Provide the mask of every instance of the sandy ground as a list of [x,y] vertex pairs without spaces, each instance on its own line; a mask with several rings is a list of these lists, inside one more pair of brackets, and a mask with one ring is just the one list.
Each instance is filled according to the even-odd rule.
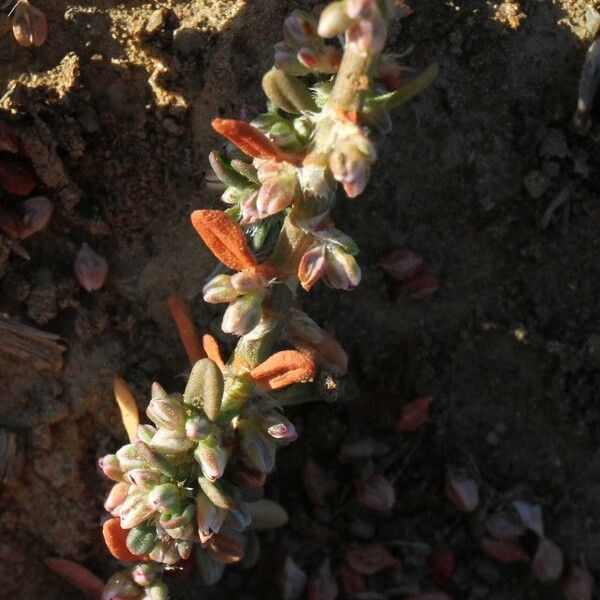
[[[290,526],[263,539],[263,558],[253,570],[230,569],[222,584],[202,594],[212,598],[278,598],[277,574],[285,556],[291,556],[310,575],[327,555],[336,567],[351,543],[388,542],[403,566],[368,580],[373,597],[403,597],[401,591],[428,587],[422,549],[442,545],[455,552],[458,567],[446,588],[457,599],[559,599],[557,587],[537,584],[526,566],[505,567],[484,556],[478,548],[485,510],[522,497],[543,506],[547,532],[570,561],[582,561],[600,575],[600,455],[598,451],[600,360],[600,224],[597,132],[581,138],[569,129],[579,71],[587,45],[584,1],[499,3],[420,1],[392,34],[391,49],[398,52],[415,45],[405,62],[418,69],[438,60],[441,74],[431,89],[396,113],[393,133],[380,144],[381,160],[366,194],[339,207],[335,221],[360,244],[364,281],[351,295],[320,288],[303,300],[306,311],[337,335],[351,356],[351,372],[344,397],[335,405],[310,405],[292,413],[302,439],[281,453],[279,467],[267,487],[291,512]],[[187,361],[163,302],[173,292],[191,301],[197,327],[217,334],[220,309],[202,304],[198,292],[214,264],[188,223],[189,211],[218,203],[204,187],[207,151],[221,143],[208,127],[214,115],[236,116],[245,104],[261,104],[260,75],[269,66],[284,14],[295,7],[311,8],[317,2],[214,0],[115,3],[38,1],[49,17],[49,39],[41,49],[19,49],[9,33],[0,38],[0,113],[40,140],[35,163],[42,189],[56,204],[48,230],[24,243],[31,261],[0,251],[0,312],[63,338],[67,348],[63,367],[57,371],[0,356],[0,427],[18,434],[25,462],[19,475],[0,488],[0,597],[23,600],[79,597],[41,565],[41,556],[58,555],[79,560],[105,578],[114,569],[101,543],[102,497],[109,485],[97,473],[94,461],[124,441],[110,389],[115,374],[128,380],[143,408],[153,379],[178,390]],[[443,284],[436,295],[422,300],[409,299],[379,267],[380,260],[397,247],[408,247],[422,255]],[[353,502],[353,480],[370,462],[394,483],[398,499],[394,510],[381,517]],[[444,470],[448,464],[470,465],[479,482],[483,508],[469,518],[456,512],[443,493]],[[104,289],[91,295],[81,289],[73,276],[73,259],[83,241],[108,259],[110,273]],[[330,468],[339,485],[335,500],[316,509],[299,482],[307,457]],[[392,429],[402,407],[420,393],[433,395],[431,422],[414,434],[397,438]],[[337,462],[340,444],[365,437],[381,440],[385,447],[377,456],[351,467]],[[195,581],[181,584],[181,598],[200,588]],[[547,209],[564,189],[568,198],[554,210]],[[524,182],[543,181],[531,196]]]

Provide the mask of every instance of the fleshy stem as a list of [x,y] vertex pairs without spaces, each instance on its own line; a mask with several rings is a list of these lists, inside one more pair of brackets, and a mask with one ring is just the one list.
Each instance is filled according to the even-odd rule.
[[[290,275],[287,284],[274,286],[270,296],[265,302],[271,325],[269,333],[257,339],[249,339],[245,336],[241,337],[234,351],[233,364],[238,366],[242,364],[251,368],[265,359],[271,352],[286,314],[292,306],[298,284],[296,276],[301,258],[313,242],[313,234],[294,224],[294,217],[310,198],[306,197],[296,204],[285,219],[273,253],[270,262],[279,272]],[[347,43],[332,92],[323,111],[324,117],[316,126],[312,145],[304,160],[304,164],[326,164],[326,154],[331,144],[332,127],[336,121],[346,120],[356,124],[372,68],[379,58],[379,53],[361,52],[352,44]]]

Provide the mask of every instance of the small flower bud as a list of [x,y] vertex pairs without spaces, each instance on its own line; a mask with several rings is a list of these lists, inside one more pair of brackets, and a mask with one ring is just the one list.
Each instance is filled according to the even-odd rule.
[[317,107],[313,98],[308,88],[298,79],[279,69],[272,69],[265,74],[262,81],[263,90],[271,102],[283,110],[291,114],[297,114],[309,111],[317,112]]
[[163,512],[159,519],[160,525],[167,530],[183,527],[191,523],[194,518],[196,511],[195,505],[190,504],[183,509],[177,510],[173,512]]
[[200,416],[195,416],[189,418],[186,422],[185,427],[186,435],[192,440],[197,442],[209,435],[212,430],[212,425],[208,420]]
[[199,491],[196,497],[196,519],[200,540],[203,543],[215,533],[219,532],[224,521],[227,515],[226,509],[216,507],[212,501],[208,498],[204,492]]
[[46,40],[48,29],[46,16],[42,11],[34,6],[27,0],[20,0],[14,11],[12,20],[13,34],[18,44],[25,47],[36,46],[41,46]]
[[115,454],[109,454],[99,459],[98,463],[100,468],[105,476],[110,479],[116,482],[119,482],[123,480],[123,472],[121,467],[120,462]]
[[305,66],[301,64],[297,57],[297,51],[289,46],[284,42],[280,42],[273,47],[275,48],[274,63],[275,67],[293,76],[304,76],[310,71]]
[[318,26],[318,34],[324,38],[332,38],[344,33],[349,27],[352,21],[347,13],[345,0],[333,2],[326,6],[320,16]]
[[[187,560],[191,555],[192,551],[194,547],[194,543],[188,539],[179,539],[175,541],[175,546],[179,555],[183,560]],[[194,527],[190,526],[189,528],[192,533],[186,537],[193,537],[194,531]]]
[[324,276],[324,280],[326,284],[333,288],[347,290],[354,288],[360,283],[361,277],[361,270],[353,256],[337,245],[333,245],[326,250],[326,271]]
[[136,433],[138,440],[146,444],[150,443],[157,430],[154,426],[148,424],[138,425]]
[[157,581],[144,589],[145,594],[141,600],[169,600],[169,595],[168,588],[166,583],[162,581]]
[[147,563],[142,563],[134,566],[131,570],[131,574],[132,578],[136,584],[142,587],[146,587],[153,582],[157,575],[155,566]]
[[359,51],[363,53],[377,53],[382,51],[385,45],[387,34],[387,26],[384,20],[379,16],[375,16],[371,19],[363,19],[354,24],[348,31],[348,42],[356,46]]
[[119,510],[120,524],[122,529],[130,529],[142,523],[155,513],[154,509],[146,504],[144,494],[136,490],[130,491],[126,500],[120,505]]
[[341,60],[341,54],[337,49],[330,46],[324,46],[316,50],[310,47],[303,47],[298,50],[297,55],[297,59],[301,65],[312,71],[319,71],[325,73],[335,73],[339,68]]
[[124,482],[119,482],[112,487],[105,501],[104,506],[105,510],[114,516],[118,516],[118,507],[126,500],[129,489],[129,485]]
[[289,46],[297,48],[305,45],[309,45],[317,39],[317,21],[309,14],[300,10],[295,10],[285,18],[283,26],[283,36],[285,41]]
[[231,284],[239,295],[244,295],[250,293],[260,294],[264,296],[265,290],[265,280],[263,276],[257,273],[239,272],[231,277]]
[[302,257],[299,266],[298,275],[301,285],[305,291],[309,291],[320,278],[324,275],[326,270],[325,255],[325,246],[318,246],[306,252]]
[[123,473],[138,468],[148,468],[148,464],[141,452],[139,444],[127,444],[118,450],[116,454],[117,459]]
[[352,19],[369,19],[377,12],[377,0],[346,0],[346,7],[347,15]]
[[179,562],[181,558],[175,544],[171,541],[167,542],[162,542],[158,543],[149,555],[149,556],[153,561],[171,566]]
[[162,427],[173,430],[181,429],[184,425],[186,416],[184,407],[180,396],[174,394],[170,396],[154,397],[150,402],[146,411],[148,418],[152,420],[158,427]]
[[297,173],[295,167],[286,163],[271,161],[267,161],[258,168],[258,177],[262,184],[258,194],[257,203],[257,207],[259,218],[264,218],[270,215],[275,214],[291,205],[299,196],[301,192],[298,183]]
[[181,496],[179,488],[175,484],[169,483],[165,483],[154,488],[148,495],[148,505],[160,512],[171,511],[178,507],[181,500]]
[[125,599],[139,599],[142,595],[142,589],[136,585],[129,572],[125,570],[116,573],[109,579],[102,593],[101,600],[114,600],[118,598]]
[[250,332],[259,322],[262,314],[261,299],[259,295],[253,294],[248,294],[239,298],[230,304],[225,312],[222,323],[222,330],[226,333],[242,336]]
[[257,208],[258,190],[256,190],[249,195],[241,204],[240,206],[242,218],[240,222],[243,225],[249,225],[255,223],[259,218],[259,213]]
[[268,473],[274,468],[276,447],[272,440],[264,434],[249,421],[241,421],[238,426],[240,433],[240,447],[242,460],[245,464],[262,472]]
[[214,422],[217,418],[220,410],[224,387],[224,382],[222,373],[218,365],[208,358],[204,358],[195,363],[190,374],[184,393],[184,403],[204,412],[210,421]]
[[270,413],[262,417],[262,423],[263,429],[267,434],[276,439],[289,442],[293,441],[298,438],[294,425],[287,419],[278,413]]
[[133,485],[141,489],[148,489],[155,486],[161,482],[161,475],[153,470],[145,469],[132,469],[125,474],[125,479]]
[[159,453],[172,454],[177,454],[189,451],[194,445],[192,441],[187,438],[184,430],[173,430],[162,428],[161,427],[153,437],[150,446]]
[[210,435],[201,441],[194,452],[194,457],[200,465],[204,476],[210,481],[214,481],[222,477],[225,467],[227,463],[228,455],[225,449],[218,444],[214,436]]
[[210,280],[203,288],[203,297],[206,302],[212,303],[232,302],[237,296],[237,291],[232,287],[231,280],[231,276],[225,274],[221,274]]

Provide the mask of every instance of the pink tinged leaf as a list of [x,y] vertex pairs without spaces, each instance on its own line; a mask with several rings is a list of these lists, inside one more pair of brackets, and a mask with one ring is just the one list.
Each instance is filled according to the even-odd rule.
[[325,246],[318,246],[306,252],[302,257],[299,265],[298,276],[303,289],[308,292],[315,284],[326,273]]
[[429,409],[430,405],[433,400],[433,396],[421,396],[403,408],[397,427],[397,432],[402,433],[406,433],[415,431],[424,424],[429,421]]
[[281,575],[281,596],[282,600],[299,600],[303,595],[306,585],[307,577],[305,573],[295,562],[290,556],[286,557]]
[[479,502],[479,496],[478,485],[474,480],[451,468],[447,468],[445,486],[446,495],[455,506],[460,510],[464,512],[472,512],[477,506]]
[[20,234],[20,239],[25,239],[36,233],[40,232],[46,227],[53,212],[53,204],[47,197],[37,196],[29,199],[22,203],[21,207],[23,214],[21,229]]
[[330,559],[326,558],[322,563],[317,572],[314,574],[309,583],[307,598],[309,600],[334,600],[337,598],[339,591],[337,582],[333,576],[331,569]]
[[564,581],[562,588],[566,600],[592,600],[594,584],[593,579],[589,572],[581,567],[573,565],[570,570]]
[[504,564],[511,564],[519,562],[529,562],[529,557],[523,548],[519,543],[492,539],[492,538],[484,537],[481,542],[481,547],[484,553],[495,560]]
[[412,278],[406,280],[405,285],[409,296],[414,299],[420,299],[428,297],[436,293],[440,286],[440,281],[436,276],[428,272],[424,272],[419,274]]
[[47,557],[43,559],[45,566],[61,577],[84,594],[93,598],[100,598],[104,588],[105,587],[103,581],[88,569],[77,563],[66,559],[53,557]]
[[513,504],[525,526],[536,533],[539,537],[544,538],[544,529],[542,508],[538,504],[534,504],[519,500],[515,500]]
[[394,488],[388,480],[383,476],[379,474],[374,474],[368,479],[358,485],[357,499],[360,504],[377,512],[386,513],[390,511],[396,502],[396,496]]
[[303,473],[303,478],[304,488],[308,496],[315,505],[320,506],[325,505],[327,500],[335,495],[337,488],[337,483],[333,474],[320,466],[312,459],[308,458],[304,466]]
[[355,571],[361,574],[368,575],[373,575],[389,568],[395,567],[399,565],[400,561],[395,557],[381,544],[370,544],[370,545],[357,548],[351,548],[346,552],[345,557],[347,564]]
[[381,261],[380,265],[390,276],[399,281],[405,281],[415,276],[423,270],[425,266],[423,258],[410,250],[405,248],[401,248],[392,252],[385,258]]
[[81,248],[76,255],[74,270],[76,276],[79,282],[84,289],[89,292],[96,291],[102,288],[107,277],[108,267],[106,260],[101,256],[92,250],[87,243],[83,243]]
[[129,488],[129,484],[122,482],[118,482],[111,489],[104,504],[105,510],[114,516],[118,516],[118,507],[126,500]]
[[539,544],[531,564],[532,570],[535,576],[540,582],[544,583],[557,580],[562,573],[564,566],[563,554],[556,544],[546,538],[542,538]]

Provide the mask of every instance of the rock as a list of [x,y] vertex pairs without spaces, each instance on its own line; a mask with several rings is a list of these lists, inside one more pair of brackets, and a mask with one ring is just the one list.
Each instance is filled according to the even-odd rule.
[[152,36],[156,34],[164,27],[166,18],[168,11],[166,8],[162,7],[153,12],[148,19],[143,29],[143,33],[148,36]]
[[195,28],[179,28],[173,32],[173,44],[176,50],[185,55],[195,54],[201,50],[204,43],[204,34],[199,30]]
[[524,184],[531,198],[536,199],[540,198],[543,195],[550,185],[550,179],[539,170],[534,170],[527,175],[524,180]]
[[544,157],[557,158],[562,159],[570,156],[570,152],[565,135],[562,130],[553,128],[549,130],[539,149],[538,154]]

